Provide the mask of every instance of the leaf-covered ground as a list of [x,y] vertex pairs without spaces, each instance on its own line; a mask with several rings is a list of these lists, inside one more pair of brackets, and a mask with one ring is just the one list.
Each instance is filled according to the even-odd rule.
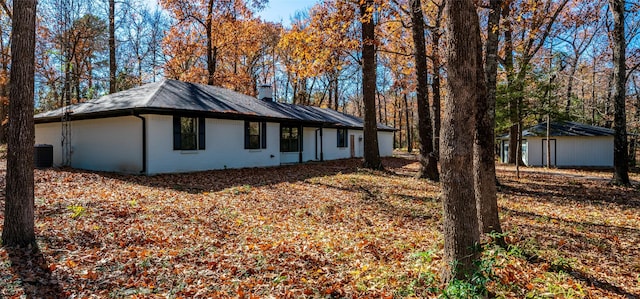
[[[374,172],[358,168],[360,160],[346,160],[262,169],[231,170],[147,177],[97,173],[68,169],[36,170],[36,228],[40,253],[0,248],[0,297],[172,297],[310,298],[369,297],[436,297],[443,293],[440,277],[443,241],[441,233],[441,210],[438,185],[413,178],[418,168],[416,161],[407,157],[384,159],[388,172]],[[640,192],[637,186],[638,174],[631,174],[637,187],[629,188],[608,185],[609,172],[532,169],[525,169],[518,180],[513,168],[500,167],[498,173],[500,182],[499,201],[501,216],[510,246],[507,251],[489,246],[484,255],[494,274],[487,283],[488,292],[496,297],[632,298],[640,296]]]

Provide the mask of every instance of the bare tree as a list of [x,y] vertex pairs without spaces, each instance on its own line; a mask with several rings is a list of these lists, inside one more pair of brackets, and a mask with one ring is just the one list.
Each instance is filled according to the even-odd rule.
[[365,112],[364,117],[364,167],[374,169],[381,169],[383,168],[379,153],[377,133],[376,108],[375,106],[376,98],[376,64],[375,41],[375,27],[373,15],[374,0],[366,0],[361,2],[360,7],[360,11],[362,22],[362,72],[363,76],[362,81],[362,89],[364,108]]
[[[495,232],[502,233],[498,213],[495,179],[496,175],[494,153],[493,149],[494,139],[496,92],[498,39],[502,0],[490,0],[485,54],[486,78],[486,97],[477,97],[477,103],[474,151],[474,184],[480,231],[486,233]],[[501,238],[498,242],[503,243]]]
[[626,67],[625,62],[626,58],[625,21],[624,11],[625,7],[625,0],[609,0],[610,6],[614,21],[613,40],[613,62],[614,66],[613,81],[614,116],[614,174],[613,179],[614,183],[622,185],[630,185],[628,173],[628,160],[625,104],[626,88]]
[[424,30],[425,24],[420,0],[412,0],[411,5],[412,35],[414,43],[414,54],[417,83],[418,124],[418,133],[420,140],[420,162],[421,166],[419,174],[419,178],[425,178],[434,181],[439,181],[439,175],[437,165],[437,156],[434,151],[433,140],[433,131],[430,113],[428,94],[427,69],[427,62]]
[[116,74],[117,70],[116,54],[115,31],[115,0],[109,0],[109,23],[108,27],[109,35],[109,88],[109,93],[113,93],[117,92]]

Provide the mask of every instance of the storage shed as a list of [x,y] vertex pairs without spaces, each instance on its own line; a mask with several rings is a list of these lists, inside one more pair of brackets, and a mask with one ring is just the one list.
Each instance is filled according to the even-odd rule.
[[[522,148],[523,163],[528,166],[546,166],[548,152],[550,152],[550,167],[613,167],[614,130],[575,122],[551,122],[549,126],[549,135],[547,139],[547,122],[538,124],[523,131]],[[506,134],[498,138],[500,161],[504,163],[508,161],[508,149],[510,136]],[[546,147],[548,142],[550,146]]]

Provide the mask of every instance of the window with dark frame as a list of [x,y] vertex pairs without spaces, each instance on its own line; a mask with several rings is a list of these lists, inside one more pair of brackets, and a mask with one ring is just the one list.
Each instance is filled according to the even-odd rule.
[[266,148],[266,122],[245,121],[245,149],[262,149]]
[[173,116],[173,130],[174,136],[173,141],[173,150],[205,150],[205,119],[203,118],[177,116]]
[[348,140],[347,138],[348,134],[348,130],[346,129],[337,129],[337,147],[341,148],[348,147]]
[[280,152],[298,152],[300,148],[299,145],[299,128],[294,126],[281,126],[280,147]]

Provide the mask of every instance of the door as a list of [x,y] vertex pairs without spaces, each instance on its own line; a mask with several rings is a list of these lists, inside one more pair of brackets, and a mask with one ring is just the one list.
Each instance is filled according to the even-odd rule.
[[528,141],[526,140],[522,140],[521,143],[521,154],[524,165],[530,166],[529,162],[528,149]]
[[350,157],[353,158],[355,157],[355,137],[354,135],[350,135],[349,143],[350,147]]
[[[556,156],[556,140],[554,139],[549,139],[549,148],[547,145],[547,140],[546,138],[542,140],[542,161],[541,165],[544,166],[550,167],[554,167],[557,165]],[[550,159],[549,161],[547,160],[548,152],[549,150],[550,152]],[[551,164],[549,165],[548,166],[548,161]]]
[[501,154],[502,159],[502,163],[508,163],[509,145],[508,141],[503,140],[501,145],[502,149],[502,156]]

